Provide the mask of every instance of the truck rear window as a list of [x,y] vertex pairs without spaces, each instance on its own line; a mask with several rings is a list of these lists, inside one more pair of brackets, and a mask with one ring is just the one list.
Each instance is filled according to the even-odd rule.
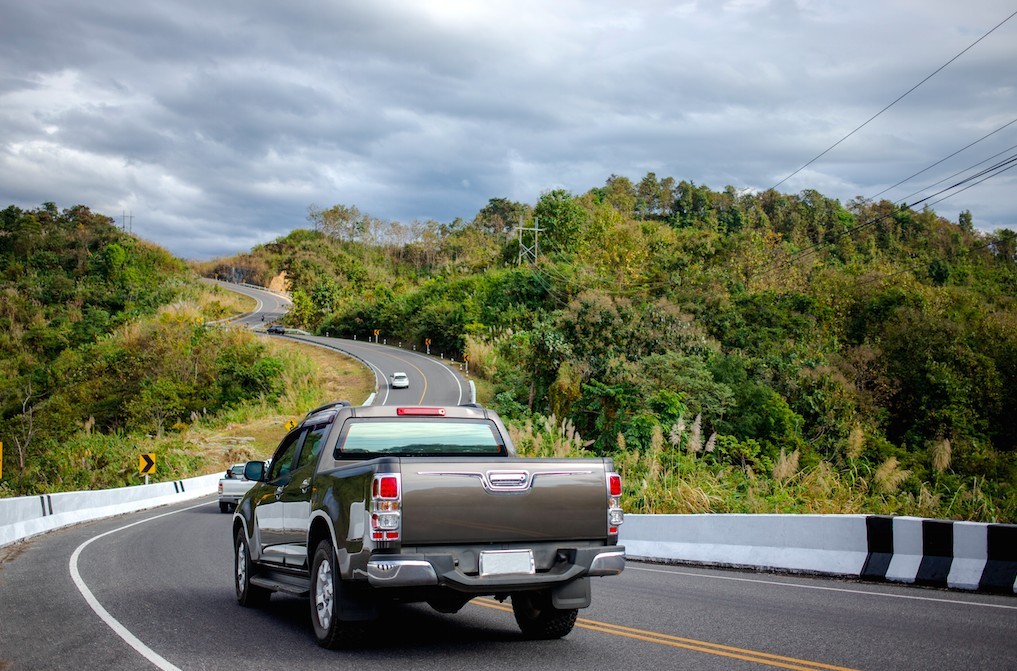
[[447,456],[470,455],[506,455],[505,448],[492,424],[486,421],[426,420],[373,420],[367,421],[350,420],[336,450],[335,458],[372,458],[376,456]]

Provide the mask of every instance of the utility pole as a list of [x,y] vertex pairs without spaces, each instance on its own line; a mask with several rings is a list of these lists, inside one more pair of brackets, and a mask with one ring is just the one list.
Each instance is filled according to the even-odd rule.
[[[519,233],[519,253],[517,261],[517,265],[521,265],[525,256],[527,262],[536,263],[539,252],[538,240],[539,232],[544,229],[539,229],[539,220],[535,219],[533,228],[523,228],[521,218],[518,229]],[[523,232],[533,232],[534,234],[532,247],[524,244],[523,236]]]

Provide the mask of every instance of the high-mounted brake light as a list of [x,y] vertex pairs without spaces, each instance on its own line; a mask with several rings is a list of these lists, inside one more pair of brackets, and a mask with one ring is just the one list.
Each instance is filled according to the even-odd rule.
[[445,408],[437,407],[399,407],[397,410],[397,415],[402,416],[445,416],[446,413]]

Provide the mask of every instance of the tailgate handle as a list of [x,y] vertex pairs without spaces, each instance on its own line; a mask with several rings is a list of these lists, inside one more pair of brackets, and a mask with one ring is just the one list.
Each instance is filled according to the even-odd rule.
[[300,489],[302,493],[306,493],[310,486],[310,480],[309,478],[304,480],[301,484]]
[[487,483],[491,490],[497,491],[501,490],[514,491],[529,489],[531,476],[529,472],[525,471],[487,471]]

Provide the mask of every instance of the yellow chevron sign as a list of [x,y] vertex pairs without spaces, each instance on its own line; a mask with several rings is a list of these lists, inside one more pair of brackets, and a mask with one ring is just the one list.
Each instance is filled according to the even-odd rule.
[[155,472],[156,458],[154,453],[149,453],[139,455],[139,474],[144,475],[148,475]]

